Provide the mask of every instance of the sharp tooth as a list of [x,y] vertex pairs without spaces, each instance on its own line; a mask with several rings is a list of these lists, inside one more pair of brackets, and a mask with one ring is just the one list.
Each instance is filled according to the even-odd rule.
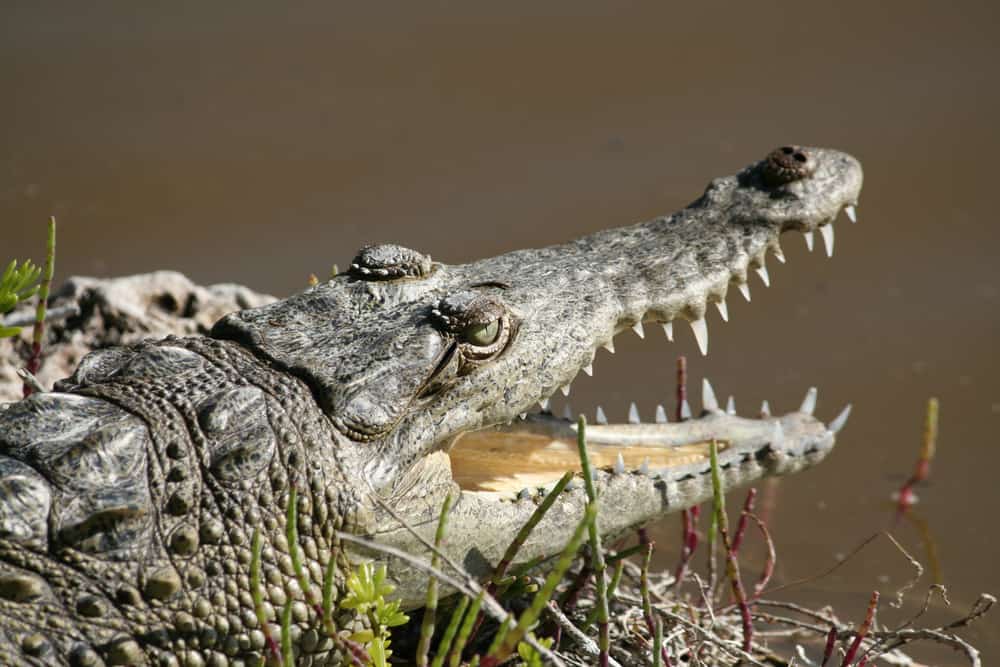
[[707,355],[708,351],[708,341],[709,343],[707,324],[703,317],[690,322],[691,327],[696,339],[699,348],[703,356]]
[[524,488],[518,493],[517,498],[519,500],[526,500],[532,498],[532,493],[528,488]]
[[674,339],[673,336],[673,321],[670,322],[662,323],[663,330],[667,338],[672,343]]
[[621,452],[618,452],[616,460],[613,469],[615,474],[622,474],[626,471],[624,460]]
[[780,246],[775,246],[773,249],[773,253],[776,259],[782,264],[786,263],[786,259]]
[[771,412],[768,400],[764,400],[761,405],[760,410],[760,414],[762,418],[766,418],[771,416]]
[[632,327],[632,329],[636,334],[639,338],[644,339],[644,331],[643,326],[641,321],[637,321]]
[[770,286],[770,280],[768,272],[766,266],[762,265],[756,269],[757,274],[758,274],[765,286]]
[[814,247],[814,236],[812,231],[804,231],[804,236],[807,248],[809,252],[812,252]]
[[628,422],[632,424],[640,424],[641,421],[636,404],[633,401],[630,405],[628,415]]
[[525,420],[527,416],[527,413],[521,413],[520,412],[519,417],[521,420]]
[[716,306],[721,317],[723,321],[728,322],[729,317],[728,314],[728,309],[725,301],[716,302]]
[[574,490],[578,488],[579,484],[575,477],[570,479],[568,483],[565,485],[564,490],[565,492],[569,492]]
[[648,476],[650,471],[649,460],[648,459],[644,459],[638,469],[638,473],[645,476]]
[[749,286],[746,282],[738,284],[738,287],[741,293],[747,302],[751,302],[751,296]]
[[728,397],[726,408],[726,413],[730,415],[737,415],[735,404],[735,400],[733,394]]
[[560,389],[563,395],[568,397],[570,393],[571,389],[571,385],[569,384],[565,384],[567,385],[563,385]]
[[832,223],[821,227],[820,228],[821,235],[823,239],[827,256],[832,258],[834,247],[834,228]]
[[567,403],[564,408],[563,415],[564,419],[568,421],[573,421],[573,412],[571,407],[569,403]]
[[608,424],[607,418],[601,406],[598,406],[596,410],[595,417],[595,423],[600,425],[604,425]]
[[780,444],[784,442],[785,437],[783,428],[780,420],[774,422],[774,429],[772,437],[772,444]]
[[847,216],[852,223],[856,223],[857,221],[856,209],[854,205],[849,205],[844,208],[844,210]]
[[844,408],[828,425],[828,430],[834,433],[838,433],[843,428],[847,421],[851,411],[851,404],[847,404]]
[[549,409],[549,399],[545,399],[539,400],[538,404],[541,411],[546,413]]
[[660,424],[664,423],[668,423],[668,419],[664,407],[661,405],[657,405],[655,415],[655,422]]
[[587,364],[583,369],[584,373],[585,373],[589,376],[593,376],[593,368],[592,364]]
[[817,396],[817,389],[814,387],[810,387],[807,391],[799,410],[799,412],[809,415],[813,415],[816,406]]
[[604,349],[613,354],[615,351],[614,345],[613,343],[613,339],[612,339],[607,341],[607,342],[603,344]]
[[702,391],[703,405],[703,409],[707,411],[714,412],[719,410],[718,402],[713,389],[708,379],[703,377]]
[[691,409],[686,399],[682,401],[680,414],[681,420],[687,420],[691,419],[692,415]]

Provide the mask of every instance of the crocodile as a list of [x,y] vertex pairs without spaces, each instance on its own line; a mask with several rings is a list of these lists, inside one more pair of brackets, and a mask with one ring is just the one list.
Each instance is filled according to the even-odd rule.
[[[296,488],[299,544],[306,578],[319,587],[328,561],[390,560],[378,550],[337,541],[338,534],[356,534],[413,554],[427,554],[419,538],[432,535],[444,496],[454,494],[444,552],[474,576],[487,576],[548,487],[575,465],[576,424],[547,412],[548,398],[591,370],[598,348],[613,350],[614,335],[658,322],[671,337],[674,323],[688,321],[704,354],[708,345],[706,310],[713,303],[726,318],[725,297],[732,284],[748,296],[747,275],[755,269],[767,282],[766,253],[780,257],[782,232],[821,233],[832,251],[833,223],[843,210],[853,221],[863,173],[855,157],[830,149],[784,146],[733,175],[714,179],[696,201],[675,214],[545,248],[523,250],[461,265],[446,265],[410,248],[387,244],[363,247],[347,270],[288,298],[227,314],[204,336],[175,336],[94,350],[54,390],[0,406],[0,663],[10,665],[251,665],[265,656],[267,636],[258,622],[250,587],[251,534],[260,529],[263,609],[270,618],[291,600],[292,636],[297,665],[331,664],[341,658],[296,581],[285,530],[285,503]],[[721,406],[706,382],[701,413],[680,421],[592,425],[587,429],[600,503],[600,533],[609,538],[712,497],[706,443],[718,442],[720,467],[728,486],[805,469],[828,455],[847,412],[826,424],[814,417],[815,391],[793,413],[744,418]],[[519,563],[554,555],[565,545],[586,503],[585,489],[573,483],[519,552]],[[406,607],[420,606],[427,577],[403,561],[391,560],[388,570]],[[336,566],[337,589],[342,594],[347,565]]]

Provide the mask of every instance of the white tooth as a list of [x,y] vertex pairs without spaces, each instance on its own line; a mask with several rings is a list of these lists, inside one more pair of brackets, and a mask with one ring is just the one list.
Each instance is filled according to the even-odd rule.
[[657,405],[655,415],[655,422],[660,424],[664,423],[668,423],[668,421],[665,409],[662,405]]
[[532,492],[528,488],[524,488],[518,493],[517,498],[519,500],[526,500],[532,497]]
[[829,423],[828,430],[834,433],[838,433],[843,428],[847,421],[851,411],[851,404],[847,404],[843,410]]
[[834,247],[834,228],[832,223],[821,227],[820,228],[821,235],[823,239],[827,256],[832,258]]
[[735,405],[735,401],[734,396],[730,395],[728,398],[726,408],[726,413],[730,415],[735,415],[737,414]]
[[728,309],[725,301],[716,302],[716,306],[721,317],[723,321],[728,322]]
[[691,321],[690,324],[696,339],[699,348],[703,356],[707,355],[708,351],[708,334],[707,323],[703,317],[696,320]]
[[639,474],[644,476],[648,476],[650,471],[649,460],[648,459],[644,459],[638,469]]
[[757,274],[758,274],[765,286],[770,286],[770,280],[768,272],[766,266],[762,265],[756,269]]
[[857,221],[856,209],[854,205],[849,205],[844,208],[845,213],[852,223],[856,223]]
[[774,422],[774,429],[772,437],[772,444],[780,444],[784,442],[785,437],[783,428],[780,420]]
[[616,460],[613,469],[615,474],[623,474],[625,471],[625,465],[622,454],[621,452],[618,452]]
[[527,416],[527,413],[521,413],[520,412],[519,417],[521,420],[525,420]]
[[549,399],[543,399],[538,402],[539,407],[542,412],[547,412],[549,409]]
[[775,246],[773,250],[773,254],[778,261],[783,264],[786,263],[786,258],[783,253],[782,249],[778,246]]
[[608,424],[607,418],[601,406],[598,406],[596,410],[595,417],[595,423],[600,425],[604,425]]
[[761,417],[767,418],[771,416],[771,412],[768,400],[764,400],[761,405],[760,412]]
[[641,421],[635,401],[630,404],[628,415],[628,422],[631,424],[640,424]]
[[644,339],[644,331],[643,326],[641,321],[637,321],[632,327],[632,329],[636,334],[639,338]]
[[807,391],[799,410],[799,412],[810,415],[813,415],[816,406],[817,396],[817,389],[814,387],[810,387]]
[[741,293],[747,302],[751,302],[751,296],[749,287],[748,283],[739,283],[738,287]]
[[680,414],[681,420],[687,420],[691,419],[692,415],[691,409],[686,399],[682,401],[681,410]]
[[718,402],[713,389],[708,379],[703,377],[702,391],[703,405],[704,410],[711,412],[714,412],[719,410]]
[[573,412],[570,404],[568,403],[564,406],[563,417],[568,421],[573,421]]
[[673,321],[670,322],[662,323],[663,330],[667,338],[672,343],[674,339],[673,336]]
[[567,384],[563,386],[560,389],[563,395],[568,397],[570,393],[571,389],[571,384]]
[[814,247],[814,236],[812,231],[805,231],[804,234],[806,245],[809,252],[812,252]]
[[592,364],[587,364],[583,369],[583,370],[588,376],[592,376],[593,374],[593,368]]
[[615,351],[614,345],[613,343],[613,339],[612,339],[603,344],[604,349],[613,354]]

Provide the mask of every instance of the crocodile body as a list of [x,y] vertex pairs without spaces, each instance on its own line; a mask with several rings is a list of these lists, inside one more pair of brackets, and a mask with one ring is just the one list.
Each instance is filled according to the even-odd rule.
[[[715,179],[700,199],[672,216],[592,235],[560,246],[520,251],[460,266],[441,265],[420,252],[390,245],[364,247],[348,271],[291,298],[227,315],[204,337],[173,337],[94,351],[54,390],[0,408],[0,663],[15,665],[251,665],[264,655],[265,635],[258,623],[249,584],[251,531],[261,528],[264,607],[270,617],[292,599],[293,640],[299,665],[326,664],[339,659],[294,580],[282,512],[292,484],[298,491],[298,533],[307,576],[319,587],[339,531],[361,534],[417,554],[424,549],[384,508],[430,535],[444,494],[457,491],[445,550],[475,575],[489,573],[516,529],[531,514],[540,492],[571,465],[557,454],[575,436],[572,423],[547,415],[520,416],[591,368],[596,349],[644,321],[690,320],[703,348],[707,347],[706,308],[723,302],[729,285],[745,286],[748,269],[761,267],[783,231],[828,232],[841,209],[857,204],[862,178],[858,161],[837,151],[788,147],[730,177]],[[720,461],[729,485],[799,470],[825,457],[837,431],[813,418],[810,401],[788,415],[747,420],[725,412],[707,389],[702,415],[679,424],[598,425],[590,429],[602,502],[601,533],[610,536],[711,497],[703,442],[721,441]],[[564,544],[586,501],[577,487],[534,533],[518,558],[553,555]],[[389,568],[407,605],[418,605],[426,578],[395,561]],[[383,557],[360,549],[339,552],[352,560]]]

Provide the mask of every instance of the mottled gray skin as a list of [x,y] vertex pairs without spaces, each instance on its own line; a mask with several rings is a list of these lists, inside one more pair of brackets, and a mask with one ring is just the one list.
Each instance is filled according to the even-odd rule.
[[[596,349],[639,321],[701,320],[709,302],[724,299],[729,284],[745,282],[748,268],[760,266],[784,230],[810,231],[832,223],[843,206],[856,204],[862,181],[860,165],[848,155],[824,149],[796,149],[805,166],[765,159],[734,176],[714,180],[701,198],[675,215],[542,249],[526,250],[455,267],[434,263],[426,255],[398,246],[365,247],[347,273],[287,299],[223,317],[206,337],[173,338],[95,351],[54,391],[0,409],[0,664],[254,665],[265,647],[248,586],[252,527],[262,527],[264,599],[269,616],[293,598],[293,637],[300,665],[332,661],[331,643],[316,632],[315,615],[293,579],[282,513],[291,483],[300,490],[298,530],[308,576],[319,586],[336,530],[364,534],[420,554],[423,550],[373,499],[377,495],[427,534],[444,493],[455,489],[445,453],[462,433],[493,427],[572,435],[571,425],[548,417],[518,418],[590,365]],[[662,446],[715,438],[731,443],[720,460],[730,485],[797,470],[822,458],[833,445],[833,433],[806,411],[754,421],[724,414],[707,401],[704,415],[683,424],[610,427],[594,437],[626,447],[637,439]],[[652,472],[601,470],[596,477],[602,498],[601,533],[610,536],[711,496],[704,463]],[[476,574],[488,573],[517,527],[535,507],[537,489],[516,495],[462,490],[454,507],[446,550]],[[575,488],[537,531],[519,558],[559,551],[583,507],[583,491]],[[418,604],[426,578],[395,562],[391,571],[407,604]],[[352,550],[352,560],[374,555]]]

